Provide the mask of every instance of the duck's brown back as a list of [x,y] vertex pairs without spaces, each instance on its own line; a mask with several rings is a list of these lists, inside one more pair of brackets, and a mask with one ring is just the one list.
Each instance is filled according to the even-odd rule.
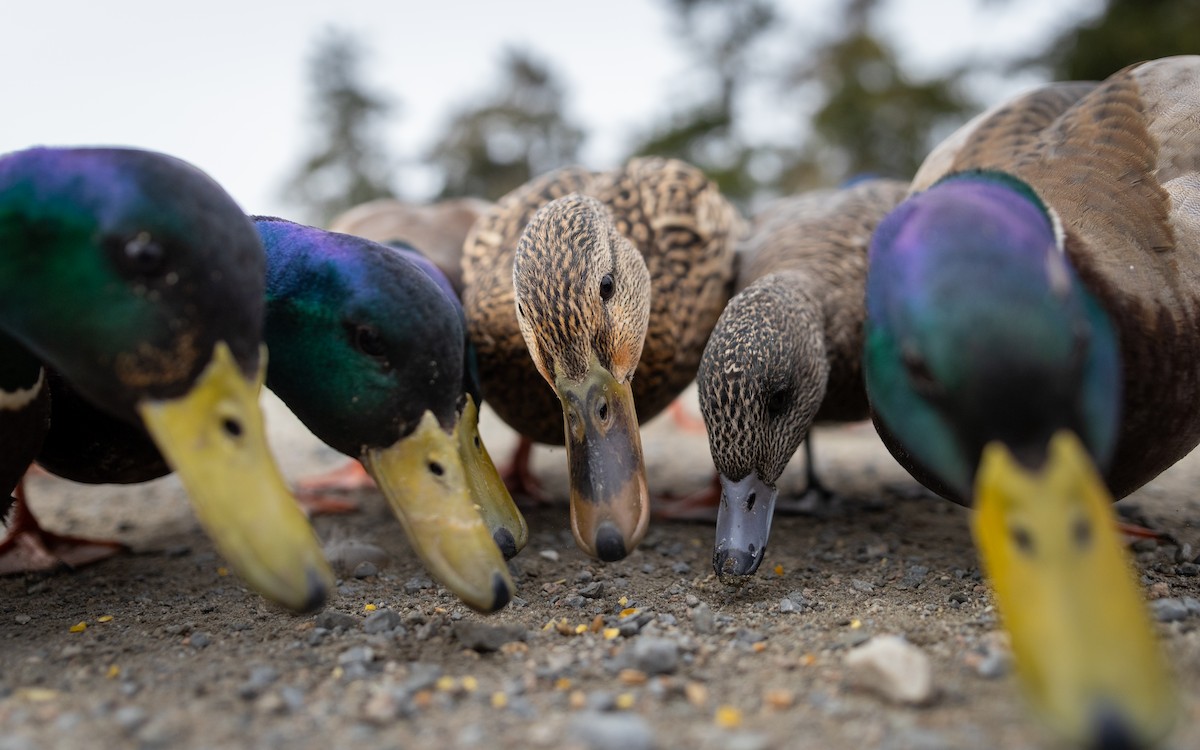
[[1122,427],[1108,482],[1117,498],[1129,493],[1179,460],[1200,442],[1200,56],[1166,58],[1128,67],[1100,83],[1071,83],[1046,86],[975,118],[930,155],[914,180],[914,190],[922,190],[946,174],[973,169],[993,169],[1013,174],[1032,186],[1061,224],[1066,252],[1086,285],[1097,295],[1117,326],[1124,376]]

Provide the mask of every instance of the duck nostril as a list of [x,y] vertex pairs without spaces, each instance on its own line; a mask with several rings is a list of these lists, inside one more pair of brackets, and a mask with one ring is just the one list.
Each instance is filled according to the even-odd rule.
[[746,507],[747,511],[753,510],[756,500],[756,492],[752,491],[749,495],[747,499]]
[[606,398],[601,398],[597,406],[597,414],[601,422],[606,422],[609,414],[609,410]]
[[435,461],[430,461],[428,464],[428,468],[430,472],[437,476],[442,476],[445,471],[443,466],[439,463]]
[[243,433],[243,427],[240,421],[231,417],[227,417],[222,420],[221,426],[224,432],[229,436],[233,438],[239,438]]

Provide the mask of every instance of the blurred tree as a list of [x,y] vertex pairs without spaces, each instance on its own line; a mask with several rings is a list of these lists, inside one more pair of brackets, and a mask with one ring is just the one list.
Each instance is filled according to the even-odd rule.
[[585,132],[565,118],[563,90],[549,66],[526,51],[509,49],[504,58],[502,80],[490,88],[494,95],[466,105],[452,116],[443,136],[429,151],[426,161],[442,171],[444,180],[439,198],[472,196],[495,200],[535,176],[576,161]]
[[329,29],[319,41],[309,63],[311,116],[314,126],[312,154],[305,158],[284,188],[284,198],[300,205],[308,220],[323,225],[341,211],[364,201],[393,195],[389,182],[392,164],[378,135],[378,123],[389,113],[391,106],[386,97],[371,90],[363,83],[361,69],[364,53],[361,43],[354,35],[343,30]]
[[871,21],[880,0],[851,0],[846,4],[840,34],[813,49],[805,49],[784,85],[791,96],[812,95],[817,102],[806,133],[802,132],[798,148],[780,150],[776,189],[785,193],[836,183],[863,174],[909,178],[937,140],[976,108],[960,91],[961,69],[924,81],[910,81],[894,50],[871,30]]
[[1034,56],[1018,61],[1017,68],[1036,68],[1046,71],[1052,80],[1099,80],[1132,63],[1165,56],[1200,53],[1200,0],[1107,0],[1097,15],[1077,26],[1068,29],[1050,41],[1044,50]]
[[677,33],[694,57],[701,72],[708,79],[707,92],[698,101],[686,105],[637,140],[632,150],[635,155],[656,155],[680,158],[703,169],[731,199],[741,201],[748,200],[758,187],[747,168],[755,152],[738,128],[739,98],[756,79],[758,73],[751,64],[759,43],[779,18],[772,0],[747,0],[741,3],[722,0],[665,0],[676,17]]

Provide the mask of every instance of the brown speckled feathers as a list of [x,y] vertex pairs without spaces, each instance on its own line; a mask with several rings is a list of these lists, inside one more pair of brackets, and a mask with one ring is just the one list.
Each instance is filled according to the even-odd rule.
[[554,444],[563,442],[563,418],[558,399],[535,368],[517,322],[512,272],[517,241],[533,214],[549,201],[575,193],[596,198],[609,209],[616,231],[635,244],[645,260],[651,283],[649,327],[632,386],[639,418],[645,421],[660,411],[693,379],[702,348],[728,297],[732,273],[733,244],[742,224],[737,212],[699,170],[676,160],[646,158],[633,160],[622,168],[598,174],[574,166],[540,177],[502,198],[473,228],[464,246],[464,303],[470,336],[478,349],[484,396],[506,422],[535,441]]
[[921,191],[946,174],[973,169],[992,169],[1011,173],[1031,185],[1061,223],[1068,258],[1117,324],[1124,375],[1122,429],[1108,482],[1117,498],[1137,488],[1180,459],[1200,441],[1200,56],[1165,58],[1127,68],[1098,84],[1056,84],[1039,89],[974,119],[930,155],[914,180],[914,191]]

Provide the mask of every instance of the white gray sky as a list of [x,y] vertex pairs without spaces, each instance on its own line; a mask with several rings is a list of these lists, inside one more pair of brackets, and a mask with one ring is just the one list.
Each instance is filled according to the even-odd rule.
[[[451,108],[493,82],[505,46],[526,46],[550,61],[565,80],[570,113],[590,131],[583,158],[594,166],[606,166],[620,155],[634,128],[665,112],[667,102],[687,89],[692,62],[671,34],[670,17],[655,0],[608,0],[602,4],[543,0],[390,0],[292,0],[286,3],[220,0],[178,4],[161,0],[0,1],[0,153],[37,145],[126,144],[171,153],[207,170],[251,213],[293,214],[280,197],[281,182],[304,152],[306,142],[306,61],[323,26],[338,26],[361,35],[371,51],[366,70],[370,84],[394,97],[401,105],[385,134],[392,151],[413,155],[426,149]],[[883,23],[918,72],[934,72],[965,54],[1007,54],[1035,45],[1084,8],[1097,8],[1099,0],[1050,3],[1039,0],[1008,0],[984,5],[967,0],[890,0]],[[780,0],[781,9],[803,29],[817,34],[831,24],[840,0]],[[980,97],[990,102],[1021,82],[1004,81]],[[431,187],[414,173],[414,184],[398,186],[413,198]],[[770,108],[758,119],[770,131]]]

